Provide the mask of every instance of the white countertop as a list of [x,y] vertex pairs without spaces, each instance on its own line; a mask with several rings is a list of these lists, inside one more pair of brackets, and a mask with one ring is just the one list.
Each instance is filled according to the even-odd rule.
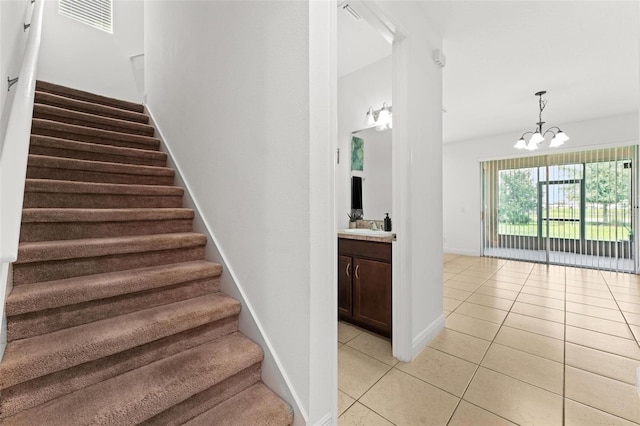
[[380,242],[390,243],[395,240],[395,233],[377,230],[373,230],[361,228],[357,228],[355,229],[346,229],[338,231],[338,237],[342,238],[367,241]]

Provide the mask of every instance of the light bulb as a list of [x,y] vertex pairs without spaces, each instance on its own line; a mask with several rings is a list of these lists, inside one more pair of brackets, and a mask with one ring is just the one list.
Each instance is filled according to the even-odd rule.
[[383,103],[383,106],[380,111],[378,116],[378,120],[375,122],[379,125],[385,125],[389,122],[390,118],[390,114],[389,109],[386,103]]
[[533,134],[529,142],[529,145],[534,144],[538,145],[536,144],[543,142],[544,140],[544,136],[539,132],[537,132]]
[[374,117],[374,111],[372,107],[370,107],[366,114],[365,121],[365,125],[368,126],[374,125],[376,121]]
[[537,150],[538,148],[538,144],[535,142],[533,136],[526,147],[527,150],[532,151]]
[[560,130],[559,130],[550,143],[550,147],[556,147],[560,146],[570,139],[565,133]]
[[514,148],[519,149],[523,149],[527,147],[526,141],[522,138],[520,138],[514,146]]

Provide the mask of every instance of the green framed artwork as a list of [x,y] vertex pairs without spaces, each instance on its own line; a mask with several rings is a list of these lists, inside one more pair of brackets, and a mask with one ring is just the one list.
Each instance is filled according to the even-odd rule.
[[356,137],[352,137],[351,146],[351,171],[363,171],[363,161],[364,155],[363,148],[364,140]]

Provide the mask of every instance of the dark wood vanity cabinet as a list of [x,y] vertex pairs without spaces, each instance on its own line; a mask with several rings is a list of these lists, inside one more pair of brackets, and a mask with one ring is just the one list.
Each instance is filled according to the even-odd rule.
[[338,238],[338,310],[339,318],[388,337],[391,337],[391,278],[392,274],[391,261],[391,243],[375,242]]

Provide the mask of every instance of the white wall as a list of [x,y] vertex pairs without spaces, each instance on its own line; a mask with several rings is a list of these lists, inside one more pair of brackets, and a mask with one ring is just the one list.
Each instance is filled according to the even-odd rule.
[[27,8],[31,9],[29,6],[29,0],[4,0],[0,2],[0,116],[2,117],[0,123],[0,150],[2,146],[8,118],[9,108],[4,108],[9,106],[16,91],[15,85],[9,93],[7,90],[7,77],[13,78],[17,77],[19,73],[27,37],[29,33],[24,31],[23,26],[25,22],[25,12]]
[[[329,64],[330,36],[328,25],[336,14],[330,3],[282,2],[228,2],[166,1],[145,4],[145,79],[148,105],[173,154],[226,263],[223,290],[234,295],[241,293],[245,296],[240,330],[269,350],[263,369],[263,379],[270,387],[294,404],[296,424],[313,423],[335,412],[336,385],[334,377],[336,349],[334,220],[332,166],[333,150],[330,139],[332,102]],[[294,399],[288,398],[269,359],[279,362]],[[249,311],[253,312],[262,335],[250,326]]]
[[96,29],[67,17],[61,16],[58,12],[58,1],[46,0],[43,21],[42,39],[38,79],[120,99],[136,102],[143,102],[143,90],[136,78],[137,71],[129,57],[143,52],[144,44],[144,2],[140,0],[113,0],[113,34]]
[[[392,94],[392,63],[390,55],[389,57],[342,77],[338,79],[338,144],[340,151],[340,163],[336,168],[336,183],[337,225],[338,229],[343,229],[348,227],[351,199],[351,132],[365,128],[364,117],[369,107],[380,109],[384,101],[391,106]],[[380,182],[385,177],[379,176],[371,176],[369,172],[380,169],[383,154],[374,148],[375,141],[368,137],[364,145],[364,173],[354,173],[364,177],[363,192],[364,216],[368,219],[382,220],[378,206],[371,210],[371,206],[383,205],[388,200],[387,210],[382,211],[391,213],[391,161],[390,150],[386,167],[387,171],[380,170],[382,174],[388,173],[389,188],[384,191],[372,191],[372,180]],[[381,132],[388,138],[390,147],[390,131]],[[359,132],[356,137],[363,137]]]
[[442,299],[442,78],[442,71],[432,60],[433,49],[442,49],[442,41],[416,2],[380,2],[375,3],[396,30],[393,46],[392,65],[393,113],[394,117],[392,154],[393,182],[392,186],[393,212],[393,226],[399,240],[393,244],[393,296],[394,300],[393,323],[393,355],[404,361],[414,358],[444,326]]
[[[512,147],[520,134],[508,133],[469,141],[446,144],[443,151],[444,221],[443,243],[445,252],[479,256],[481,246],[481,191],[480,162],[500,158],[512,158],[528,155]],[[638,144],[638,112],[634,113],[573,123],[561,123],[562,129],[572,138],[560,149],[549,149],[547,141],[542,148],[530,155],[586,150],[593,147],[611,145]]]
[[27,0],[8,0],[4,1],[0,1],[0,77],[2,80],[2,84],[0,88],[0,112],[2,112],[8,93],[6,89],[6,77],[16,77],[18,73],[21,60],[21,54],[20,49],[23,45],[28,33],[23,31],[23,20],[25,7],[29,4]]

